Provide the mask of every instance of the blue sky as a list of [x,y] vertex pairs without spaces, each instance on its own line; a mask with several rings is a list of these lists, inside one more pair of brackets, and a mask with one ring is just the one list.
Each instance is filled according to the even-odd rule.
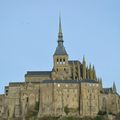
[[115,81],[118,91],[120,94],[120,89],[119,85],[120,81],[120,23],[120,0],[0,0],[0,56],[0,93],[4,93],[4,86],[8,85],[9,82],[17,82],[24,81],[24,74],[28,71],[33,70],[51,70],[53,65],[53,54],[57,45],[58,24],[59,12],[61,12],[62,22],[62,26],[64,37],[64,43],[67,51],[69,55],[69,59],[76,60],[82,60],[83,55],[85,55],[87,63],[94,64],[99,77],[102,77],[103,81],[104,87],[111,87],[113,82]]

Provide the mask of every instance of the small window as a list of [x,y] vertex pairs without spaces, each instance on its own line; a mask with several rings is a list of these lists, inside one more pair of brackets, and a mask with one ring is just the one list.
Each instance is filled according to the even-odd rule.
[[57,63],[59,61],[57,58]]
[[66,68],[64,68],[64,71],[66,71]]
[[27,101],[28,103],[29,99],[27,96]]
[[58,87],[60,87],[60,84],[58,84]]
[[63,59],[63,64],[65,64],[65,59]]
[[62,64],[62,59],[60,57],[60,64]]

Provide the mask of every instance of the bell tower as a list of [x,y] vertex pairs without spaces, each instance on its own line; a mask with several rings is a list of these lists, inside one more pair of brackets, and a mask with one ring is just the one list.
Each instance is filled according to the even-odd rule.
[[65,75],[66,77],[66,73],[67,75],[69,71],[68,62],[68,55],[63,44],[64,40],[63,42],[63,36],[61,22],[61,18],[59,15],[59,27],[58,38],[58,42],[57,40],[58,44],[57,47],[53,56],[53,58],[54,64],[53,69],[56,74],[58,74],[59,77],[60,75],[60,79],[62,79],[66,78]]

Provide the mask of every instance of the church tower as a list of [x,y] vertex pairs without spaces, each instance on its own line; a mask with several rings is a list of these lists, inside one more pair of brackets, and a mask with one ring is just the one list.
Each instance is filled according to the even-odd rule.
[[56,79],[68,79],[67,75],[69,71],[68,64],[68,55],[63,44],[64,40],[63,42],[63,36],[61,22],[61,18],[59,15],[59,28],[58,37],[58,41],[57,41],[58,43],[57,47],[53,56],[53,58],[54,64],[53,69],[56,74],[59,74],[57,75],[61,77]]

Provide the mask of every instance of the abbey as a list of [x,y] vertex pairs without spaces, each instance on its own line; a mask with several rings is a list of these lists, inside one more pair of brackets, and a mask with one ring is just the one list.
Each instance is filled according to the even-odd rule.
[[103,88],[102,84],[102,80],[97,77],[96,74],[95,67],[90,65],[87,67],[85,59],[85,57],[83,57],[83,61],[81,62],[78,60],[69,60],[69,56],[64,46],[63,36],[61,24],[61,18],[59,18],[58,44],[53,56],[53,67],[51,71],[28,71],[25,75],[25,82],[17,82],[9,83],[9,85],[5,87],[5,94],[1,95],[0,96],[0,117],[5,118],[16,118],[23,117],[23,118],[33,113],[36,113],[38,117],[46,115],[56,116],[63,115],[77,115],[82,117],[83,116],[95,116],[100,113],[116,114],[120,112],[120,97],[116,89],[115,83],[113,83],[113,87],[109,88]]

